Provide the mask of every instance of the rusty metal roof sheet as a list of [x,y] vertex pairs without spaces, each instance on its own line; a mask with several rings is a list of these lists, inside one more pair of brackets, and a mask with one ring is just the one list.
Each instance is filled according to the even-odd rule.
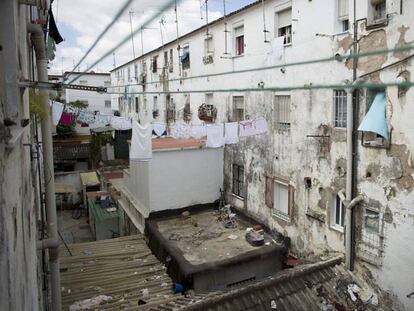
[[[68,310],[69,306],[76,302],[102,295],[109,295],[112,299],[95,307],[100,310],[147,310],[152,307],[165,304],[182,296],[172,293],[172,281],[166,273],[165,268],[149,250],[142,234],[113,239],[83,243],[67,245],[74,256],[70,256],[65,248],[61,247],[61,278],[63,310]],[[140,300],[146,304],[139,305]]]
[[342,258],[338,257],[327,261],[299,266],[284,270],[272,277],[258,282],[222,292],[212,292],[202,295],[196,295],[190,298],[182,298],[151,309],[168,311],[182,310],[225,311],[270,310],[288,311],[295,310],[304,311],[315,310],[329,310],[329,305],[335,310],[374,310],[362,304],[360,300],[353,302],[347,291],[348,284],[356,284],[354,277],[339,264]]

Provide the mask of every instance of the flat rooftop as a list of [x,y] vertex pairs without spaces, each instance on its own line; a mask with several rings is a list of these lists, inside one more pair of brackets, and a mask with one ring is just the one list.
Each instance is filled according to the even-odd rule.
[[185,217],[181,214],[185,209],[152,214],[146,224],[146,234],[148,238],[150,248],[159,259],[167,264],[167,271],[175,282],[182,283],[188,288],[194,288],[197,292],[201,292],[226,288],[243,282],[255,280],[269,276],[283,269],[287,253],[288,239],[284,240],[279,244],[272,239],[271,235],[265,232],[265,244],[261,246],[253,246],[245,240],[246,229],[259,224],[237,211],[235,218],[236,228],[226,228],[220,218],[220,214],[211,205],[195,206],[188,208],[191,216]]

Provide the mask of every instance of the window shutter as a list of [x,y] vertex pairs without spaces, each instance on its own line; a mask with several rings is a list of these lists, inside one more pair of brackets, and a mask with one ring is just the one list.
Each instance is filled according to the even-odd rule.
[[349,0],[338,0],[338,19],[341,20],[347,20],[348,18],[348,4]]
[[238,27],[234,29],[235,33],[235,36],[236,38],[240,36],[244,35],[244,26],[239,26],[241,27]]
[[381,4],[387,1],[385,0],[371,0],[371,5],[376,5]]
[[289,185],[288,196],[288,211],[289,217],[292,217],[293,213],[294,201],[294,187]]
[[266,179],[265,184],[266,182],[265,189],[265,203],[268,208],[272,209],[273,207],[274,202],[273,201],[274,195],[274,191],[273,178],[266,176]]
[[285,10],[280,12],[278,12],[278,28],[280,28],[288,26],[292,24],[292,10],[290,9]]

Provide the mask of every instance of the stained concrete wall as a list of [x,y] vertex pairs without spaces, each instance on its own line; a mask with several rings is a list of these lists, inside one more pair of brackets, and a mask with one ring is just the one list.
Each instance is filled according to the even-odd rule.
[[[344,129],[334,127],[333,112],[333,91],[328,89],[302,90],[279,93],[291,95],[291,127],[289,131],[277,131],[274,115],[274,92],[213,93],[213,102],[218,110],[217,122],[228,121],[232,116],[232,96],[244,95],[247,119],[262,116],[268,120],[270,130],[268,134],[240,139],[239,145],[226,147],[224,158],[224,182],[228,200],[292,239],[293,251],[305,257],[327,253],[344,252],[344,232],[332,228],[331,215],[334,195],[345,186],[346,173],[346,134]],[[406,296],[413,291],[414,244],[413,169],[414,130],[411,122],[414,106],[409,104],[414,98],[412,88],[405,92],[391,87],[387,91],[387,117],[392,133],[389,149],[368,148],[361,145],[361,135],[358,139],[358,192],[366,196],[368,203],[359,208],[355,218],[359,235],[363,224],[364,208],[370,208],[379,211],[381,224],[377,260],[371,261],[359,253],[356,267],[383,288],[396,308],[414,309],[414,299]],[[284,56],[280,61],[270,54],[270,44],[264,43],[262,9],[259,4],[227,18],[229,55],[223,58],[224,48],[223,21],[211,24],[208,29],[214,40],[213,64],[203,65],[205,28],[180,39],[181,47],[189,42],[191,67],[185,75],[192,76],[316,59],[349,53],[353,42],[352,29],[341,33],[337,13],[336,1],[291,1],[276,0],[265,2],[265,14],[269,39],[275,38],[275,13],[292,6],[293,44],[284,47]],[[343,60],[273,69],[269,70],[193,79],[146,85],[147,91],[206,90],[205,93],[190,93],[191,123],[199,123],[197,109],[211,89],[256,88],[261,81],[265,87],[276,87],[328,84],[342,84],[345,79],[352,80],[352,60]],[[405,46],[414,42],[413,21],[414,5],[412,1],[387,0],[387,22],[373,27],[369,1],[357,1],[358,43],[360,52]],[[265,203],[266,175],[286,179],[294,190],[294,203],[289,222],[276,217]],[[413,53],[397,52],[359,58],[357,72],[359,76],[401,60]],[[404,62],[369,76],[367,82],[395,82],[399,75],[412,76],[412,62]],[[246,196],[243,201],[231,195],[232,163],[244,165],[245,173]],[[148,69],[151,56],[158,55],[162,65],[162,49],[158,49],[112,72],[111,83],[121,91],[128,81],[115,79],[118,71],[126,71],[129,66],[146,61]],[[233,27],[244,24],[245,40],[245,52],[243,56],[234,56]],[[147,108],[132,116],[152,121],[151,110],[152,96],[147,95]],[[367,93],[365,89],[360,93],[359,123],[366,113]],[[185,106],[184,94],[171,94],[178,110]],[[178,58],[175,42],[164,45],[165,50],[173,49],[175,62]],[[160,72],[153,74],[148,70],[147,81],[158,81]],[[169,78],[179,78],[179,72],[174,62],[174,72],[169,74]],[[165,106],[165,96],[160,94],[157,101],[161,108]],[[353,1],[349,1],[349,20],[353,20]],[[308,193],[305,187],[305,177],[310,178],[312,185]],[[158,121],[165,121],[165,115],[161,109]],[[176,113],[177,122],[183,122],[182,114]],[[133,90],[142,91],[142,86],[134,86]],[[113,95],[113,105],[118,100]],[[330,136],[325,138],[307,136]]]

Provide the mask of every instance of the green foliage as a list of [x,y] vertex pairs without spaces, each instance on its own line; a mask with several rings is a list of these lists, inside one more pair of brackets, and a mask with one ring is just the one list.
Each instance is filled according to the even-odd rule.
[[42,91],[31,89],[29,92],[29,107],[30,113],[36,115],[37,118],[41,120],[47,117],[49,112],[43,105],[43,100],[47,97],[47,93]]

